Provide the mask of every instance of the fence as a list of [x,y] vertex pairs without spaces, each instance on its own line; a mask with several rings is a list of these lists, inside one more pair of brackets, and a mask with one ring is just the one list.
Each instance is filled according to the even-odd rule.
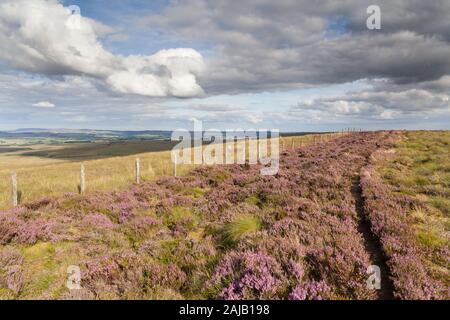
[[[328,141],[356,131],[360,131],[362,130],[350,129],[346,129],[338,132],[319,134],[315,134],[300,136],[284,137],[280,137],[280,142],[279,144],[281,152],[287,150],[305,146],[309,144],[315,144]],[[22,190],[19,189],[20,185],[20,181],[18,181],[18,176],[16,172],[12,172],[11,175],[11,200],[10,204],[14,207],[18,206],[21,202],[22,194]],[[79,168],[78,189],[79,194],[83,194],[87,191],[86,169],[85,164],[81,163]],[[134,182],[139,185],[142,181],[141,170],[142,167],[140,158],[136,158],[134,162]],[[178,168],[180,164],[178,162],[175,158],[171,165],[171,174],[175,177],[180,175]],[[202,165],[205,165],[204,160],[202,156]],[[149,170],[153,171],[153,170],[150,164]]]

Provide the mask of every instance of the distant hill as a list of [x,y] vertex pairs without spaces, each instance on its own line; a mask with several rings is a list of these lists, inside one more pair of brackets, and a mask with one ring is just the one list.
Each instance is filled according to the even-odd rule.
[[170,139],[171,131],[152,130],[136,131],[99,130],[85,129],[53,129],[31,128],[24,128],[10,131],[0,131],[0,139],[21,139],[44,140],[48,140],[64,142],[79,141],[130,140],[161,140]]

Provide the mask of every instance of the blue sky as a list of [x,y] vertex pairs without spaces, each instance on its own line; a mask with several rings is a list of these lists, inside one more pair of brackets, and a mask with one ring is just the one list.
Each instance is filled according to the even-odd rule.
[[[272,128],[284,131],[325,131],[351,127],[371,129],[449,129],[450,49],[445,8],[425,7],[437,17],[429,26],[418,20],[416,25],[395,14],[406,7],[403,1],[384,2],[385,28],[371,33],[365,27],[365,1],[331,6],[324,4],[313,6],[306,2],[286,0],[275,3],[268,1],[233,2],[198,0],[179,1],[109,0],[19,1],[5,0],[0,18],[5,34],[12,35],[0,47],[0,131],[26,127],[119,129],[129,130],[190,128],[192,118],[205,121],[206,125],[217,129],[240,128]],[[79,5],[82,17],[82,30],[78,33],[67,27],[67,17],[63,7]]]

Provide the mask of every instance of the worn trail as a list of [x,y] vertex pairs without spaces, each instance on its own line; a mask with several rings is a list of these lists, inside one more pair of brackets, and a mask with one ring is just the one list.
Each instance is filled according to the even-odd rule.
[[390,276],[390,270],[386,263],[387,259],[382,249],[380,241],[372,232],[370,222],[367,218],[364,209],[364,200],[362,197],[362,193],[359,178],[354,181],[352,188],[352,193],[355,199],[355,207],[359,220],[358,231],[362,234],[364,241],[364,246],[370,257],[371,263],[379,267],[381,272],[381,287],[379,291],[377,289],[378,299],[383,300],[389,300],[394,299],[394,294],[393,296],[394,288]]

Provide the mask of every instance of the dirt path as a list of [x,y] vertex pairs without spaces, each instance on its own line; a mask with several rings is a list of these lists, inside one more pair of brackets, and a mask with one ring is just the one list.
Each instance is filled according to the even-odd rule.
[[383,300],[390,300],[394,299],[393,293],[394,289],[393,284],[390,278],[390,270],[386,263],[387,260],[381,246],[379,239],[375,236],[371,230],[370,222],[367,218],[364,209],[364,201],[362,197],[362,191],[360,185],[359,177],[355,181],[352,188],[352,193],[355,199],[355,208],[359,218],[359,222],[358,231],[363,235],[365,248],[369,255],[372,265],[376,265],[380,268],[381,274],[381,289],[377,291],[378,299]]

